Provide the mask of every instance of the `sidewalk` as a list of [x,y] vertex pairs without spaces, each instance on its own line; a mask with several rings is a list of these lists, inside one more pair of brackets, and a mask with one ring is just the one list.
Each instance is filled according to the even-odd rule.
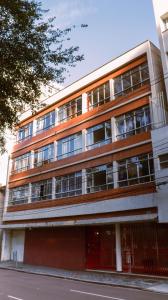
[[139,275],[133,274],[127,274],[112,272],[108,272],[86,271],[75,271],[58,269],[38,266],[27,265],[20,263],[9,262],[0,262],[0,269],[6,269],[29,273],[34,274],[49,276],[60,278],[75,280],[100,284],[104,284],[111,285],[134,288],[168,294],[168,278],[164,277],[146,276]]

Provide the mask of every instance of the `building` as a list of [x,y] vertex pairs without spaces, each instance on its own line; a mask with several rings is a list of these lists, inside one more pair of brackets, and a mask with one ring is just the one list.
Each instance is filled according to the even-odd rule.
[[[158,210],[159,218],[160,222],[164,223],[168,223],[168,205],[167,201],[168,185],[167,186],[168,180],[168,126],[163,115],[162,121],[154,126],[154,131],[153,129],[152,133],[153,153],[156,158],[155,163],[155,175],[156,181],[158,188]],[[163,76],[158,77],[158,81],[162,81],[164,78],[166,94],[165,100],[166,100],[165,106],[166,108],[166,117],[167,119],[168,103],[168,1],[160,0],[159,1],[153,0],[153,4],[156,22],[156,27],[158,35],[161,55],[161,59],[163,68]],[[153,100],[153,104],[157,109],[157,104]]]
[[[0,185],[0,225],[2,225],[3,211],[4,204],[5,192],[5,186]],[[1,252],[1,248],[2,244],[1,246],[2,240],[2,229],[0,229],[0,254]]]
[[160,188],[164,181],[155,181],[155,167],[164,168],[164,162],[152,154],[155,146],[154,132],[167,123],[165,86],[159,49],[150,42],[146,41],[65,88],[53,96],[50,104],[35,115],[23,115],[19,125],[16,143],[12,151],[3,220],[3,226],[2,261],[15,259],[28,264],[42,265],[60,268],[81,270],[85,269],[108,270],[156,274],[168,274],[168,222],[163,222],[164,206],[159,206]]

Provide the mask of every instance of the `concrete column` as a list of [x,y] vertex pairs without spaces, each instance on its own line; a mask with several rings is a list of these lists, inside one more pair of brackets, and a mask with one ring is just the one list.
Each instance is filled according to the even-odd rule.
[[120,224],[118,223],[119,224],[115,224],[116,241],[116,271],[121,272],[122,270],[122,261],[121,246],[121,239]]
[[86,129],[83,129],[82,132],[82,150],[83,152],[86,151],[86,143],[87,133]]
[[55,126],[57,126],[59,124],[58,119],[58,108],[56,108],[55,111]]
[[33,168],[34,168],[34,151],[32,149],[31,153],[30,162],[30,169]]
[[82,194],[86,194],[87,193],[87,189],[86,174],[86,169],[82,169]]
[[57,141],[54,141],[54,146],[53,157],[54,155],[53,160],[53,161],[57,160]]
[[113,116],[111,119],[111,130],[112,138],[112,142],[115,142],[116,140],[116,130],[115,119]]
[[117,188],[118,186],[118,163],[115,161],[113,161],[113,176],[114,188]]
[[6,180],[6,187],[5,194],[4,205],[3,214],[5,214],[7,210],[9,198],[9,188],[8,184],[9,180],[9,177],[11,173],[12,165],[12,161],[10,157],[10,154],[8,157],[7,175]]
[[86,112],[87,112],[87,93],[83,93],[82,96],[82,114]]
[[110,100],[114,100],[114,80],[112,79],[109,80],[110,90]]
[[56,181],[54,176],[52,179],[52,199],[55,199],[55,195]]
[[2,235],[2,241],[1,256],[1,261],[7,261],[11,259],[11,231],[9,230],[3,230]]
[[37,120],[33,120],[33,136],[37,135],[36,134],[37,126]]
[[30,182],[29,184],[29,190],[28,199],[28,203],[31,203],[32,190],[32,186]]

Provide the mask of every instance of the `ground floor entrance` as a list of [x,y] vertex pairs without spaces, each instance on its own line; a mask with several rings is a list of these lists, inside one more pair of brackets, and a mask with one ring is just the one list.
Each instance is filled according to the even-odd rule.
[[101,226],[86,228],[86,268],[89,269],[106,269],[115,270],[116,268],[116,264],[115,243],[115,225],[110,225],[112,226]]
[[2,260],[8,260],[13,259],[14,255],[21,261],[23,257],[23,262],[27,264],[53,267],[66,269],[81,270],[89,269],[100,270],[122,271],[130,273],[135,273],[159,275],[168,275],[168,224],[159,224],[152,222],[144,223],[133,223],[90,226],[53,227],[45,228],[33,228],[24,230],[6,230],[3,240],[3,251]]

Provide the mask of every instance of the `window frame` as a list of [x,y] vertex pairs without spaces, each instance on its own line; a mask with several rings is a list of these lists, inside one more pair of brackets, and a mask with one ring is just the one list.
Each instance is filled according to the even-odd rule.
[[[126,95],[131,92],[142,86],[148,82],[150,82],[149,69],[148,64],[149,63],[145,62],[141,64],[140,65],[133,68],[129,70],[114,78],[114,97],[116,98],[120,96]],[[124,80],[126,76],[130,78],[130,86],[129,86],[126,88],[124,88]],[[139,73],[139,75],[140,81],[134,84],[133,83],[133,75],[135,75],[135,73]],[[143,71],[146,69],[148,72],[148,77],[145,79],[143,79],[143,75],[142,77]],[[119,85],[120,82],[121,90],[117,91],[115,91],[115,90],[117,80]],[[133,71],[137,69],[139,70],[135,71]]]
[[[94,109],[94,108],[102,105],[110,101],[110,85],[109,81],[108,81],[103,84],[88,92],[87,94],[88,110],[88,111]],[[100,100],[100,93],[102,90],[103,89],[104,98]],[[94,98],[96,94],[97,101],[94,104]],[[107,96],[106,94],[107,92]]]
[[[153,181],[154,179],[154,165],[152,153],[145,153],[147,154],[143,154],[125,159],[117,161],[118,169],[118,182],[117,180],[118,187],[123,187],[137,184],[149,182]],[[144,161],[147,162],[148,172],[148,174],[140,176],[141,171],[140,166]],[[136,168],[137,176],[131,176],[130,177],[129,172],[131,169],[131,164],[133,165],[134,163],[134,168]],[[125,174],[125,178],[124,179],[120,179],[121,174],[120,170],[123,169]],[[136,161],[132,162],[134,161],[130,161],[134,159]],[[142,158],[145,157],[146,155],[146,158]],[[153,169],[153,172],[150,171],[152,171]]]
[[[50,162],[52,162],[54,159],[54,143],[51,143],[35,150],[34,153],[34,167],[38,167]],[[47,156],[48,156],[46,160],[45,155],[45,154],[47,150]],[[41,160],[40,158],[41,155]]]
[[[38,118],[37,117],[36,130],[36,134],[40,134],[42,132],[54,127],[55,125],[56,117],[55,110],[53,110],[44,115]],[[48,125],[46,124],[48,121],[49,119],[49,123]]]
[[[31,122],[23,126],[18,129],[17,138],[17,142],[19,143],[32,137],[33,135],[33,122]],[[19,137],[20,134],[23,137]],[[28,132],[28,134],[25,133]]]
[[[58,160],[69,157],[73,156],[82,152],[83,148],[82,147],[83,142],[82,139],[82,133],[81,131],[66,137],[57,141],[57,160]],[[79,138],[79,142],[80,146],[79,148],[75,149],[75,143],[76,143]],[[63,148],[67,148],[67,152],[65,152],[64,153]],[[73,150],[70,150],[72,146]],[[62,153],[59,153],[60,152]]]
[[32,183],[32,187],[31,200],[32,204],[34,202],[44,201],[47,200],[51,200],[52,198],[52,178],[48,179]]
[[[111,119],[96,125],[87,129],[86,132],[86,149],[89,150],[102,146],[106,144],[108,144],[112,142],[112,130]],[[104,139],[100,140],[96,142],[93,141],[95,140],[94,137],[95,133],[99,131],[98,130],[102,129],[104,130]],[[110,136],[108,136],[107,132],[109,129],[108,130],[108,125],[110,125]],[[92,141],[92,143],[89,143],[89,141]]]
[[[114,187],[113,169],[113,163],[111,163],[109,164],[101,165],[94,167],[86,169],[86,188],[87,194],[88,194],[101,191],[104,190],[113,189]],[[106,183],[102,185],[95,185],[95,173],[96,175],[96,176],[100,176],[101,171],[105,173],[105,181]],[[112,176],[112,180],[110,181],[108,181],[108,177]],[[90,181],[91,185],[89,183]]]
[[[32,152],[28,152],[24,154],[13,159],[12,170],[12,172],[10,173],[14,174],[19,173],[23,171],[25,171],[29,169],[30,169],[31,153]],[[16,168],[17,163],[18,165],[21,164],[21,167],[20,168]],[[24,167],[24,162],[26,162],[25,166]]]
[[[82,114],[82,96],[79,97],[74,99],[64,104],[59,107],[58,108],[58,123],[60,124],[65,122],[78,116]],[[73,108],[75,108],[75,112],[73,112]],[[71,112],[68,116],[68,111]],[[81,105],[81,109],[79,109],[80,107]]]
[[[14,188],[9,189],[9,195],[8,202],[8,206],[12,206],[17,205],[28,203],[29,195],[29,185],[27,184],[25,185]],[[23,192],[23,196],[21,198],[20,194],[21,196]],[[13,194],[17,193],[16,194],[16,195]]]
[[[128,137],[142,132],[146,132],[150,130],[151,128],[151,120],[150,109],[149,105],[147,105],[142,107],[141,107],[133,111],[128,112],[115,118],[116,136],[116,140],[119,140],[124,139]],[[139,116],[142,111],[142,117],[144,121],[144,125],[139,127],[137,127],[138,117]],[[132,116],[133,120],[133,128],[129,130],[127,130],[127,125],[129,118],[130,120]],[[120,120],[123,121],[123,131],[121,134],[119,131],[119,127],[118,125]],[[130,115],[130,119],[129,117]]]
[[[82,194],[82,171],[77,171],[79,172],[76,172],[65,175],[55,177],[55,195],[56,199],[68,197],[72,197],[77,196]],[[74,189],[71,188],[71,182],[72,178],[74,181]],[[78,183],[81,186],[79,187],[78,188]],[[61,190],[59,191],[58,192],[58,187]]]

